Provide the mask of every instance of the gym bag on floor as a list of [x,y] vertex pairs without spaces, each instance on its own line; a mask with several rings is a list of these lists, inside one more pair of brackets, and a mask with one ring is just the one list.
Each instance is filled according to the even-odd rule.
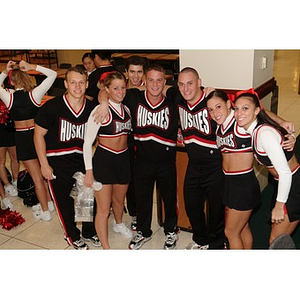
[[23,204],[27,206],[32,206],[38,204],[39,202],[35,192],[34,183],[30,175],[26,169],[23,170],[18,173],[17,187],[18,191],[18,196],[23,199]]

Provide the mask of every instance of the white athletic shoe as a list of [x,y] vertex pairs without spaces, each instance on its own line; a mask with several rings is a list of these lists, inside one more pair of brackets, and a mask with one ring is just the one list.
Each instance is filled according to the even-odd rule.
[[18,192],[16,188],[12,185],[10,184],[6,186],[4,186],[5,193],[9,196],[14,196],[12,197],[18,196]]
[[[53,212],[55,209],[54,205],[52,201],[49,201],[48,204],[48,208],[50,212]],[[39,202],[38,204],[34,205],[33,207],[32,205],[32,210],[35,211],[41,210],[41,206]]]
[[3,198],[1,201],[1,209],[4,209],[2,210],[9,208],[13,211],[14,210],[14,206],[11,202],[9,198],[5,197],[7,198]]
[[52,216],[49,210],[48,211],[36,210],[38,211],[34,211],[33,214],[34,218],[38,220],[49,221],[52,219]]
[[122,236],[126,238],[132,238],[133,234],[132,232],[123,222],[119,224],[116,224],[114,220],[113,231],[117,233],[121,233]]

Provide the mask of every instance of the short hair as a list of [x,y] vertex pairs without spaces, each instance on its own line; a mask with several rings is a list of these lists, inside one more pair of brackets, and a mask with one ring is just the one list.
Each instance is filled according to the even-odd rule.
[[199,74],[196,69],[195,69],[191,67],[187,67],[183,68],[180,72],[181,73],[186,73],[190,72],[194,74],[198,80],[200,78]]
[[154,70],[155,71],[161,72],[165,75],[164,76],[166,75],[166,71],[165,71],[164,67],[163,67],[160,65],[156,63],[151,64],[148,68],[147,67],[146,74],[150,71]]
[[77,67],[75,66],[70,68],[66,71],[65,76],[65,80],[67,80],[68,75],[71,71],[72,72],[80,73],[80,74],[85,76],[85,77],[87,81],[87,74],[85,70],[80,67]]
[[111,60],[111,51],[107,50],[92,50],[91,53],[92,58],[94,59],[96,54],[101,58],[99,59],[106,60]]
[[130,56],[126,61],[125,65],[125,69],[128,70],[130,65],[141,65],[143,66],[143,70],[145,74],[148,65],[146,59],[142,57],[137,55],[132,55],[134,56]]

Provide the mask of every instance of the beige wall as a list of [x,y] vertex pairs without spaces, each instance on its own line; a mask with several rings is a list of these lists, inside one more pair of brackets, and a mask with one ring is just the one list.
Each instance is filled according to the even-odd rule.
[[[194,67],[199,73],[202,79],[202,84],[205,86],[212,86],[217,88],[232,89],[245,89],[253,87],[256,88],[273,77],[273,70],[274,50],[180,50],[180,69],[187,66]],[[265,69],[260,68],[263,55],[267,57],[267,68]]]

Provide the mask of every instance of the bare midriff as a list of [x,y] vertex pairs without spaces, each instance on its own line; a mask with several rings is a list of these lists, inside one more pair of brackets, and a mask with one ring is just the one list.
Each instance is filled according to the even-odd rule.
[[247,170],[251,169],[253,165],[253,154],[252,152],[249,152],[245,153],[223,153],[222,157],[223,159],[222,166],[224,171],[227,172],[236,172],[236,173]]
[[15,127],[17,129],[22,129],[27,128],[34,127],[35,124],[34,119],[29,119],[25,120],[19,121],[14,121]]
[[99,144],[104,146],[115,151],[121,151],[127,148],[127,134],[115,137],[98,137],[98,142]]

